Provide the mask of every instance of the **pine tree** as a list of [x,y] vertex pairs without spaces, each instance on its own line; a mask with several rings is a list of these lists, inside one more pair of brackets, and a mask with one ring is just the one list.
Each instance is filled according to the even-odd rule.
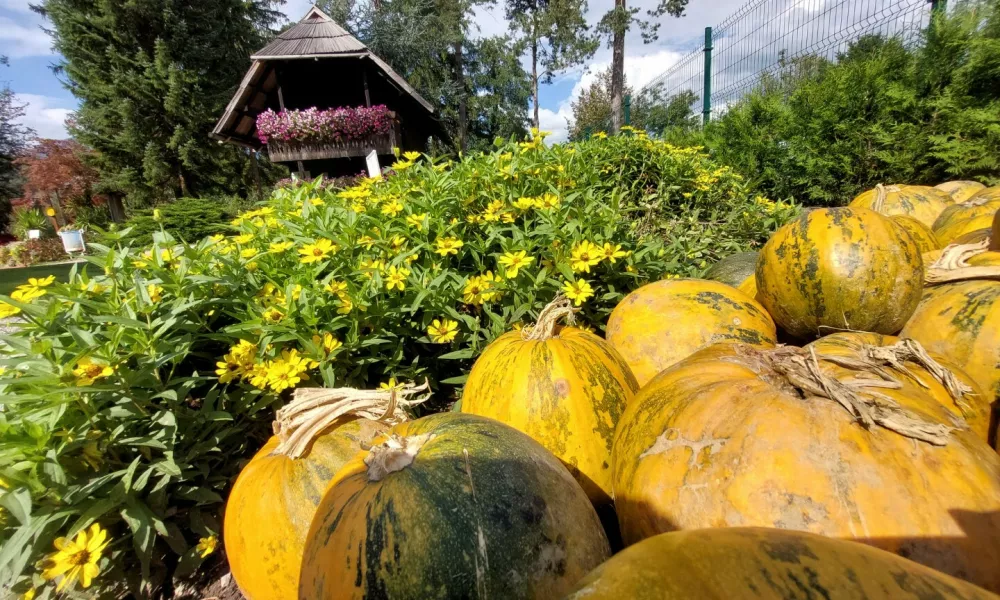
[[584,62],[594,54],[599,44],[597,37],[591,34],[585,18],[587,0],[506,0],[506,13],[512,29],[521,34],[523,45],[528,53],[531,66],[531,77],[533,108],[533,124],[536,129],[539,125],[539,83],[551,83],[555,74]]
[[82,143],[96,151],[94,165],[100,174],[102,190],[114,196],[125,196],[131,205],[139,206],[180,196],[246,192],[248,185],[249,156],[246,151],[210,140],[208,134],[246,71],[249,54],[263,45],[271,35],[270,28],[280,16],[273,8],[276,0],[202,0],[196,3],[173,0],[134,0],[130,2],[107,2],[100,0],[45,0],[37,9],[52,21],[54,46],[65,60],[56,68],[81,104],[70,131]]

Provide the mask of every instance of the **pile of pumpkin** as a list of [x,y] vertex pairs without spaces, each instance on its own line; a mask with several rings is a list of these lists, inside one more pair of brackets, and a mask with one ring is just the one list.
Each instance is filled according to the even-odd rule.
[[[703,279],[665,280],[642,287],[626,297],[610,316],[604,338],[572,325],[574,309],[561,298],[546,307],[533,326],[502,335],[477,358],[456,411],[410,420],[407,412],[427,386],[375,391],[304,389],[277,416],[275,437],[250,461],[235,483],[226,508],[224,540],[234,578],[249,600],[344,598],[995,598],[1000,589],[1000,455],[995,452],[1000,374],[1000,189],[959,181],[936,188],[881,186],[842,208],[809,210],[776,233],[758,254],[726,258]],[[612,558],[612,545],[627,547]]]

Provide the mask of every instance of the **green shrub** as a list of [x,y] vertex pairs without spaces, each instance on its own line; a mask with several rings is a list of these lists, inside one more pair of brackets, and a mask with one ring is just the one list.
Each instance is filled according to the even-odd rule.
[[[168,577],[191,572],[203,559],[195,544],[208,548],[219,533],[217,516],[241,458],[257,450],[268,436],[271,411],[299,385],[385,387],[401,380],[429,379],[437,394],[427,411],[446,409],[480,349],[500,334],[532,320],[561,290],[576,301],[583,325],[599,329],[622,296],[653,279],[699,273],[713,246],[736,251],[764,238],[792,208],[749,196],[739,178],[698,152],[631,135],[548,148],[536,140],[501,142],[493,153],[468,155],[459,162],[434,162],[411,154],[393,165],[396,174],[383,181],[367,180],[340,192],[311,184],[276,191],[268,203],[235,219],[236,235],[182,241],[168,233],[156,233],[154,246],[133,248],[125,241],[91,248],[88,268],[73,272],[67,285],[39,280],[2,299],[0,315],[21,314],[25,321],[0,359],[0,387],[7,405],[0,426],[7,447],[0,460],[5,492],[0,502],[10,513],[0,531],[5,542],[0,583],[22,593],[34,586],[39,600],[52,595],[56,582],[45,582],[45,560],[57,536],[74,536],[95,524],[109,536],[95,584],[117,593],[126,582],[137,596],[141,579],[154,590]],[[707,223],[700,217],[712,209],[734,221]],[[690,227],[682,244],[661,238]]]
[[1000,181],[1000,97],[1000,14],[995,1],[959,4],[947,18],[937,18],[922,43],[906,47],[899,40],[870,36],[858,40],[834,62],[814,57],[799,58],[778,76],[765,78],[760,87],[717,119],[703,132],[712,157],[747,177],[750,184],[772,198],[791,198],[808,205],[842,205],[879,183],[903,183],[933,185],[949,179],[974,179],[990,184]]
[[236,203],[230,197],[222,198],[182,198],[154,209],[139,210],[124,224],[123,229],[130,229],[123,239],[142,244],[152,243],[152,235],[162,229],[180,239],[191,241],[195,241],[207,236],[232,231],[228,224],[237,213]]
[[55,231],[49,218],[38,208],[31,207],[15,210],[14,215],[13,222],[11,226],[12,233],[20,240],[28,240],[28,230],[39,230],[42,237],[49,238],[55,236]]
[[27,266],[69,259],[60,237],[49,238],[30,239],[12,246],[9,253],[9,258],[12,263],[19,266]]

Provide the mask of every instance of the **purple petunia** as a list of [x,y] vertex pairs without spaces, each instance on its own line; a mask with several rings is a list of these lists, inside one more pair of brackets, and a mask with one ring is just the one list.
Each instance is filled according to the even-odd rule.
[[342,107],[324,110],[320,110],[315,107],[303,110],[284,110],[276,113],[270,109],[257,116],[257,136],[262,143],[266,144],[270,141],[287,142],[306,142],[321,143],[360,139],[389,132],[392,126],[392,118],[389,110],[384,104],[370,107]]

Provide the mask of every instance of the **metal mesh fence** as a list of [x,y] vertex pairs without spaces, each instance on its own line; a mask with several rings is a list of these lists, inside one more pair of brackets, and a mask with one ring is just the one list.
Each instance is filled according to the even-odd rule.
[[760,83],[765,75],[774,75],[793,66],[806,56],[834,59],[853,42],[866,35],[878,35],[901,38],[907,44],[917,42],[928,25],[933,5],[927,0],[751,0],[711,31],[710,79],[705,77],[706,45],[701,45],[643,88],[635,100],[648,104],[688,103],[696,113],[704,112],[704,91],[710,90],[709,108],[712,114],[719,114]]

